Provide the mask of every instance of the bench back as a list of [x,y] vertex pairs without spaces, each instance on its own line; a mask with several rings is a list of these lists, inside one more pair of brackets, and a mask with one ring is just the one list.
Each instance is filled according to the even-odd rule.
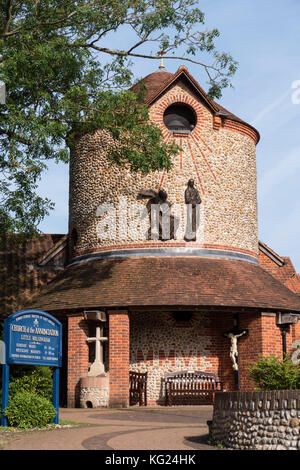
[[201,383],[205,388],[205,385],[215,387],[219,382],[217,375],[218,374],[199,371],[190,372],[186,370],[184,371],[169,373],[165,373],[165,385],[171,384],[175,383],[183,385],[187,385],[193,383]]
[[136,372],[130,371],[129,374],[130,387],[134,389],[136,389],[140,386],[144,386],[147,382],[147,372],[143,373]]

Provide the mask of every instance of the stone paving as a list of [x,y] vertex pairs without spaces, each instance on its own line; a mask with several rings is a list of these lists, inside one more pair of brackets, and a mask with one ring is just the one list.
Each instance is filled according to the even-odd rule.
[[87,426],[82,426],[30,432],[18,436],[3,446],[5,450],[135,450],[216,450],[207,444],[208,431],[207,422],[212,416],[213,406],[188,407],[160,408],[142,408],[134,407],[127,409],[60,409],[60,420],[67,420],[78,423],[87,424]]

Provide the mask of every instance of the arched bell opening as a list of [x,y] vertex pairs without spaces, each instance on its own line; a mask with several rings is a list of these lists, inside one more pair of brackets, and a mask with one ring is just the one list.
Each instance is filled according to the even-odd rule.
[[188,133],[192,132],[196,125],[197,121],[196,113],[194,111],[191,107],[183,103],[174,103],[168,107],[164,113],[163,120],[165,125],[169,131],[173,132],[177,132]]

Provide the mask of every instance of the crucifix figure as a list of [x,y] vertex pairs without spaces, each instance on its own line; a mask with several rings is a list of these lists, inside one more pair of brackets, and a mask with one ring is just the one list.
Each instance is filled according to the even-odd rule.
[[223,336],[230,339],[231,343],[230,352],[230,356],[232,363],[232,365],[234,372],[235,385],[238,390],[239,388],[239,376],[238,353],[238,339],[243,336],[249,336],[249,329],[240,330],[238,324],[238,315],[234,315],[234,325],[232,330],[224,332]]
[[242,336],[247,334],[247,331],[245,330],[238,334],[234,334],[234,332],[224,333],[224,336],[230,338],[231,342],[230,353],[230,357],[232,361],[233,365],[233,369],[236,371],[238,371],[238,361],[237,363],[238,356],[238,352],[237,339]]
[[95,357],[94,361],[91,365],[90,367],[87,375],[90,376],[94,377],[105,373],[103,355],[103,343],[109,339],[107,337],[103,337],[103,327],[101,326],[96,326],[96,335],[95,337],[87,338],[87,342],[95,342]]

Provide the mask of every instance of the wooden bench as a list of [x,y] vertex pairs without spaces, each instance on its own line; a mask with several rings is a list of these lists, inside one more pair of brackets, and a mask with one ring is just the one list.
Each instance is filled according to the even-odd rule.
[[181,372],[167,373],[165,375],[165,395],[166,405],[171,406],[176,404],[180,405],[213,404],[214,400],[215,392],[222,390],[222,385],[215,373],[210,373],[199,371],[192,372],[186,371],[179,371]]
[[129,389],[130,406],[136,405],[137,403],[141,406],[147,406],[147,372],[142,373],[131,371],[129,373],[130,391]]

